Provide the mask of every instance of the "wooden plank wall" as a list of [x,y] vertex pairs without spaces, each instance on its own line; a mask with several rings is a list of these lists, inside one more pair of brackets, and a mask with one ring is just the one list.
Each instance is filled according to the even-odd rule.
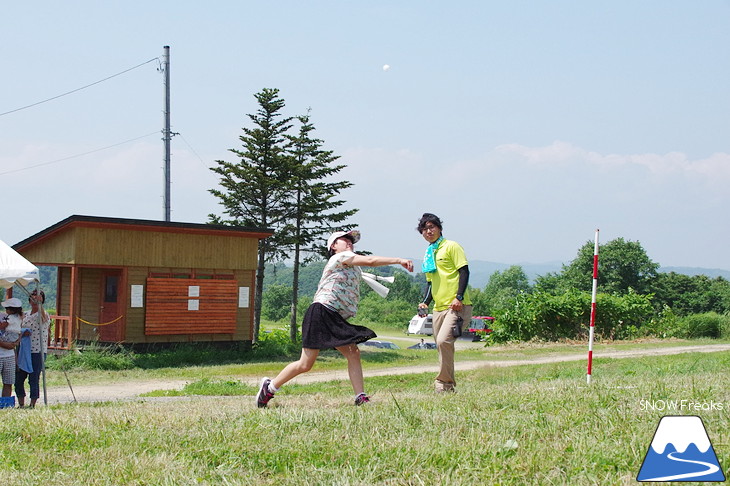
[[249,237],[156,232],[152,231],[136,231],[102,228],[77,228],[75,232],[76,236],[76,263],[81,264],[106,265],[130,267],[137,266],[154,266],[179,268],[194,267],[249,269],[255,268],[258,248],[258,239]]
[[21,253],[25,258],[34,263],[43,263],[56,265],[63,264],[71,264],[75,263],[76,248],[75,237],[75,230],[63,232],[51,239],[45,241],[41,245],[31,245],[31,247],[24,249]]
[[[238,301],[238,283],[234,280],[163,278],[148,278],[146,292],[145,335],[195,334],[233,334],[236,329],[236,313]],[[190,303],[197,305],[198,309],[190,309]],[[190,289],[197,289],[196,294],[191,294]]]
[[249,290],[249,302],[247,307],[239,307],[237,317],[238,327],[236,340],[253,340],[254,303],[255,285],[255,270],[238,270],[233,273],[240,287],[247,287]]
[[[119,289],[125,300],[120,302],[122,310],[125,314],[126,328],[123,342],[129,343],[181,342],[202,341],[247,341],[252,339],[253,318],[254,280],[255,272],[251,270],[204,269],[159,267],[132,267],[123,269],[122,281],[126,281],[126,289]],[[147,311],[150,307],[148,278],[151,274],[188,275],[202,278],[182,279],[178,278],[168,279],[185,286],[176,307],[166,310],[165,319],[170,320],[180,315],[180,310],[187,314],[187,284],[201,286],[201,296],[225,292],[227,296],[225,305],[227,320],[223,326],[219,321],[214,327],[198,322],[205,313],[206,306],[202,303],[199,312],[195,315],[196,325],[178,329],[176,334],[163,333],[153,334],[146,332]],[[101,279],[104,268],[78,267],[79,286],[76,309],[79,317],[93,323],[99,321],[100,315]],[[59,315],[70,315],[71,267],[59,267],[60,285],[58,291],[60,307]],[[86,341],[95,341],[98,337],[93,326],[79,322],[74,316],[73,323],[79,331],[77,338]],[[131,285],[144,285],[143,307],[131,307]],[[248,306],[238,307],[238,290],[240,286],[250,289]],[[219,279],[227,276],[227,280]]]
[[[100,319],[101,279],[101,275],[102,269],[96,268],[80,268],[78,272],[79,284],[80,288],[77,296],[79,303],[77,310],[80,318],[93,323],[98,323]],[[78,326],[79,331],[78,338],[82,340],[92,341],[97,339],[97,332],[95,327],[81,322],[74,319],[74,326]]]
[[56,312],[58,316],[69,316],[70,310],[71,284],[71,267],[58,267],[58,282],[56,306],[57,307]]
[[[127,301],[127,327],[125,341],[132,343],[184,342],[201,341],[246,341],[252,339],[254,270],[234,270],[207,268],[136,267],[131,267],[127,269],[127,285],[144,285],[144,296],[143,307],[131,307],[131,302]],[[152,275],[185,275],[195,277],[206,276],[227,277],[235,279],[237,287],[248,287],[250,291],[250,301],[248,307],[236,308],[235,329],[232,334],[159,334],[153,335],[145,334],[145,324],[147,304],[147,278]],[[196,282],[207,279],[193,278]],[[128,287],[128,295],[131,293]]]
[[144,332],[145,322],[145,312],[146,298],[143,294],[143,307],[131,307],[131,291],[131,285],[146,285],[146,281],[149,271],[148,267],[130,267],[126,269],[127,273],[127,281],[128,285],[127,294],[130,298],[126,303],[125,301],[127,316],[125,341],[135,343],[155,342],[158,340],[151,340],[146,337]]

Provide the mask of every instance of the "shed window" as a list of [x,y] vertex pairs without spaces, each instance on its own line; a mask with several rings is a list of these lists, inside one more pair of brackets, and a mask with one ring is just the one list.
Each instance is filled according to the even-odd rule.
[[105,279],[104,302],[117,302],[118,287],[118,283],[119,277],[112,275],[107,275]]

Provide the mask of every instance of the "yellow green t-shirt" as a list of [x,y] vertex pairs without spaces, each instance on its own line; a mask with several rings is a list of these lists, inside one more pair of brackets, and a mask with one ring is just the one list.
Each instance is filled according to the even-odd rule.
[[[433,298],[434,308],[435,311],[442,311],[447,309],[455,297],[458,290],[459,278],[458,270],[468,264],[463,248],[455,241],[443,239],[437,248],[435,252],[436,271],[425,274],[427,281],[432,283],[431,293]],[[467,305],[471,305],[470,297],[467,289],[464,294],[463,304]]]

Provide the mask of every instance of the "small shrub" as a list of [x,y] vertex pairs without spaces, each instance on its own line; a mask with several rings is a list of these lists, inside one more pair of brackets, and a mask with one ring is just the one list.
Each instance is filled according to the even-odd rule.
[[686,333],[680,319],[673,310],[673,309],[665,305],[660,313],[649,320],[641,329],[643,336],[651,336],[659,338],[670,338],[674,337],[681,338],[685,337]]
[[723,326],[723,316],[713,312],[689,315],[681,320],[688,339],[703,337],[718,338],[721,336],[721,330]]
[[720,337],[724,339],[730,339],[730,313],[725,313],[722,317],[721,321],[720,330]]
[[258,359],[275,359],[297,355],[301,350],[301,335],[298,335],[297,343],[293,343],[290,338],[290,331],[288,326],[283,328],[260,332],[258,340],[254,346],[252,352],[254,357]]
[[52,356],[45,362],[48,369],[62,370],[76,369],[87,370],[121,370],[135,368],[135,357],[134,353],[119,346],[103,346],[96,344],[87,346],[82,350],[74,350],[64,355]]
[[373,292],[360,300],[357,316],[350,322],[357,323],[373,322],[386,325],[391,328],[401,330],[407,326],[410,320],[416,312],[416,304],[397,299],[382,298]]

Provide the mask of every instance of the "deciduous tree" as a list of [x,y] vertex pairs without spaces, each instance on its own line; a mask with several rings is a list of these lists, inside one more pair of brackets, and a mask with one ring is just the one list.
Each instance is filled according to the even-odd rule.
[[[630,288],[642,295],[651,292],[652,283],[657,274],[659,264],[652,261],[638,241],[628,241],[620,237],[599,246],[599,262],[598,283],[600,292],[620,294],[626,293]],[[589,241],[580,248],[576,257],[570,264],[564,265],[560,274],[549,274],[537,280],[536,287],[541,290],[548,290],[554,293],[560,293],[572,289],[576,289],[590,292],[592,288],[594,242]]]

